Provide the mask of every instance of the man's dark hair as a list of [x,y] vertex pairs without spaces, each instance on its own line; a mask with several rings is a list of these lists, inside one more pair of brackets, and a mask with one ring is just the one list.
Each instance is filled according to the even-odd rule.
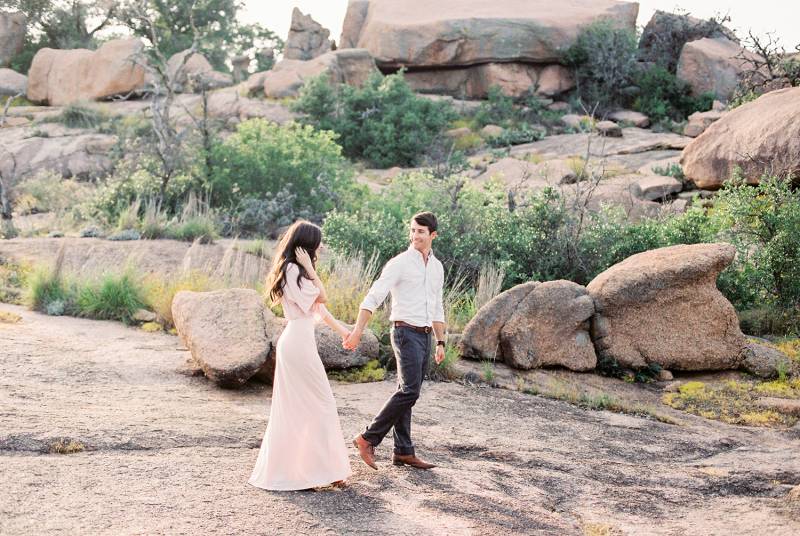
[[421,212],[414,215],[411,219],[419,225],[427,227],[430,233],[437,231],[438,224],[436,216],[431,212]]

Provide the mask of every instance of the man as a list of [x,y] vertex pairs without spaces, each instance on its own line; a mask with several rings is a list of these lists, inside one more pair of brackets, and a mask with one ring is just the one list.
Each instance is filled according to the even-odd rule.
[[411,423],[412,409],[419,396],[430,353],[431,331],[435,332],[436,342],[435,360],[437,364],[443,361],[445,354],[445,325],[442,299],[443,295],[444,271],[441,263],[432,253],[432,243],[437,235],[437,219],[431,212],[421,212],[412,217],[410,224],[410,247],[390,260],[363,300],[355,327],[342,346],[351,350],[358,346],[364,329],[373,313],[391,292],[392,300],[390,320],[392,325],[391,340],[397,363],[398,388],[364,432],[355,437],[353,441],[365,463],[375,470],[374,449],[393,427],[394,449],[392,461],[395,465],[407,465],[422,469],[429,469],[435,466],[417,458],[411,436]]

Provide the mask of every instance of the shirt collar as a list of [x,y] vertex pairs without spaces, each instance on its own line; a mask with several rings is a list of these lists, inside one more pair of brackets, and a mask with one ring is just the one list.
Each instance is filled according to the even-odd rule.
[[[415,249],[413,245],[414,244],[409,245],[407,252],[408,251],[420,255],[420,259],[423,255]],[[435,258],[434,251],[432,248],[429,253],[428,261],[432,258]]]

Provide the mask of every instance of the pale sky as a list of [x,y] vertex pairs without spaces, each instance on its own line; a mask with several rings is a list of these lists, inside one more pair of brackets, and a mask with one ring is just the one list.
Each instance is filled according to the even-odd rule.
[[[758,34],[774,32],[786,49],[791,51],[800,41],[800,1],[795,0],[641,0],[638,24],[643,27],[656,9],[671,11],[680,8],[699,18],[706,18],[719,14],[729,14],[733,21],[728,25],[733,28],[740,37],[745,37],[748,29],[752,28]],[[293,8],[298,7],[304,14],[310,14],[318,22],[331,31],[331,36],[338,43],[348,0],[245,0],[245,8],[240,17],[248,22],[258,22],[272,30],[285,39],[288,33]]]

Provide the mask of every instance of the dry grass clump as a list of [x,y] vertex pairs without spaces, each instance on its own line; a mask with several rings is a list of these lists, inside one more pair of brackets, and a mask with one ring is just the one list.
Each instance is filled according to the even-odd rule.
[[665,394],[662,401],[672,407],[695,415],[728,423],[753,426],[793,426],[798,420],[796,416],[785,414],[773,409],[766,409],[758,405],[758,399],[765,396],[792,399],[800,399],[800,379],[781,379],[769,382],[727,381],[719,385],[711,385],[697,381],[690,381],[680,387],[678,392]]
[[48,452],[52,454],[71,454],[81,452],[85,450],[85,446],[81,442],[71,439],[65,438],[61,438],[49,445]]
[[0,323],[6,323],[10,324],[17,323],[21,321],[21,316],[11,312],[5,311],[0,310]]

